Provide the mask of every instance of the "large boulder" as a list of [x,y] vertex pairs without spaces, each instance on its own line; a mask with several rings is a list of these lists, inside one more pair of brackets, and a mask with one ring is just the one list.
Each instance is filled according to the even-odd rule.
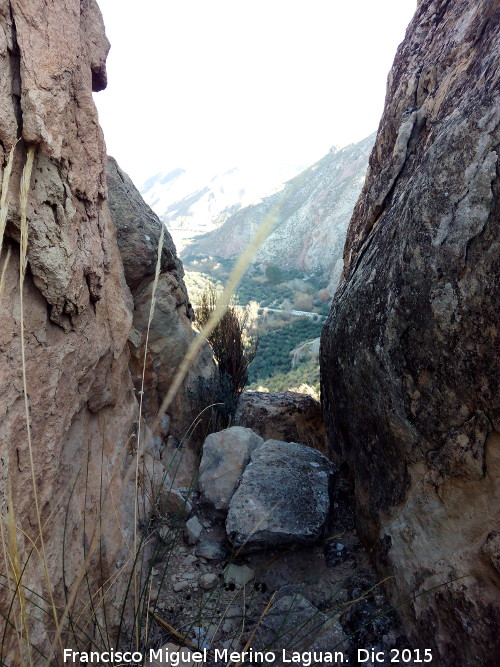
[[500,436],[500,359],[498,352],[500,274],[498,149],[500,62],[499,2],[422,0],[397,55],[389,76],[386,103],[364,187],[350,223],[344,255],[345,271],[322,336],[321,351],[322,397],[333,458],[349,467],[355,480],[359,532],[376,555],[381,576],[389,575],[392,598],[416,647],[432,648],[435,660],[446,665],[491,665],[499,655],[500,574],[496,568],[494,532],[499,524]]
[[232,497],[226,522],[226,530],[229,538],[235,547],[248,551],[267,547],[314,543],[321,537],[329,513],[329,484],[333,465],[319,452],[301,444],[269,440],[255,450],[244,472],[239,486]]
[[241,394],[234,420],[236,425],[244,426],[252,429],[266,440],[273,439],[289,442],[301,442],[313,447],[326,454],[327,450],[326,441],[326,430],[322,411],[320,403],[309,395],[289,391],[273,393],[250,391],[246,391]]
[[216,510],[222,510],[227,511],[231,497],[245,468],[249,463],[252,452],[263,443],[263,439],[256,435],[251,429],[235,426],[219,432],[211,434],[207,437],[203,445],[203,452],[200,466],[199,485],[202,501]]

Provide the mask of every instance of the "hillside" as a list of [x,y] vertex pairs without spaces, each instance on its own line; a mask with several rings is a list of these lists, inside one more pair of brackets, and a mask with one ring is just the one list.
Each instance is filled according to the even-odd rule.
[[228,258],[238,255],[247,244],[263,219],[277,206],[279,220],[273,232],[262,246],[257,258],[260,262],[270,262],[284,269],[292,269],[320,274],[332,294],[342,270],[342,254],[346,231],[353,209],[363,184],[369,156],[376,135],[371,135],[362,141],[339,150],[335,149],[286,184],[282,190],[264,198],[259,202],[241,209],[230,215],[221,227],[199,238],[184,249],[182,255],[184,259],[194,256],[213,256]]
[[216,166],[207,168],[199,167],[174,168],[151,176],[141,188],[141,193],[145,201],[167,225],[179,251],[189,245],[200,236],[218,229],[236,211],[257,201],[262,197],[282,187],[285,181],[299,173],[305,166],[287,164],[254,166],[243,163],[219,168]]

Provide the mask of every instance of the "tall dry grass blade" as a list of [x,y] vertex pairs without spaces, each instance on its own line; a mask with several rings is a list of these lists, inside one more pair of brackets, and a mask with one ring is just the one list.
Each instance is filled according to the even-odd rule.
[[22,584],[22,575],[21,558],[19,552],[18,544],[11,484],[9,478],[8,489],[8,510],[7,515],[8,537],[8,563],[11,574],[15,592],[19,605],[20,624],[16,625],[20,656],[23,664],[25,664],[24,656],[23,643],[25,643],[28,654],[28,663],[32,666],[32,658],[30,640],[29,627],[26,610],[26,601]]
[[3,240],[6,224],[8,212],[8,206],[7,197],[15,150],[17,143],[17,141],[12,147],[10,151],[6,167],[3,174],[2,183],[2,188],[0,198],[0,255],[1,255],[3,244]]
[[[0,200],[0,258],[1,256],[3,247],[3,243],[8,213],[8,206],[7,197],[15,150],[17,143],[17,141],[12,147],[9,153],[7,164],[3,173]],[[0,277],[0,301],[2,296],[5,283],[5,277],[11,254],[11,250],[9,248],[2,270]]]
[[11,255],[11,249],[9,246],[7,253],[4,263],[2,267],[2,271],[0,275],[0,301],[1,301],[4,289],[6,272],[8,267]]
[[31,433],[31,424],[29,410],[29,399],[27,385],[25,344],[24,339],[24,312],[23,289],[27,265],[28,228],[27,211],[28,196],[35,153],[35,146],[31,144],[28,148],[26,160],[21,177],[20,190],[20,281],[19,289],[20,293],[20,316],[22,370],[25,416],[33,493],[44,572],[54,620],[57,628],[58,624],[58,615],[53,596],[52,587],[49,574],[38,496]]
[[[146,368],[148,347],[150,330],[156,303],[156,294],[161,268],[161,259],[163,247],[165,225],[162,223],[158,246],[154,280],[153,282],[150,309],[146,333],[141,381],[141,387],[139,399],[139,413],[137,435],[136,465],[135,474],[134,515],[134,554],[137,554],[138,503],[138,489],[140,452],[142,415]],[[139,601],[137,575],[137,567],[134,570],[134,601],[136,640],[137,650],[139,647]]]

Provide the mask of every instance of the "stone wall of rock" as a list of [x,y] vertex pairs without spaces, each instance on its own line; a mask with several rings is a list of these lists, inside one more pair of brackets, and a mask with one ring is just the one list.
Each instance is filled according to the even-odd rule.
[[500,423],[498,338],[500,275],[498,148],[500,47],[498,0],[456,1],[421,0],[389,75],[386,103],[364,187],[350,223],[344,255],[344,274],[321,339],[322,394],[331,450],[336,461],[347,465],[355,479],[358,529],[376,554],[380,573],[395,575],[390,584],[393,603],[397,603],[414,646],[433,649],[435,659],[446,665],[491,665],[500,651],[498,624],[500,609],[499,529]]
[[[0,307],[0,509],[4,530],[8,508],[13,508],[21,568],[26,565],[21,583],[40,596],[36,608],[28,606],[31,642],[45,653],[53,640],[46,636],[51,617],[40,610],[52,589],[60,615],[79,575],[104,506],[102,540],[79,600],[84,603],[86,591],[114,582],[106,598],[111,603],[119,598],[127,579],[114,576],[128,560],[133,521],[131,489],[123,489],[123,476],[128,464],[137,407],[128,366],[127,340],[132,322],[133,301],[126,285],[109,212],[106,205],[105,147],[91,93],[106,85],[105,63],[108,47],[100,13],[94,0],[0,0],[0,167],[3,175],[10,151],[18,139],[8,194],[8,216],[0,264],[4,286]],[[20,328],[21,318],[19,284],[19,185],[28,146],[35,146],[35,158],[28,196],[27,274],[24,289],[24,337],[34,473],[41,516],[50,584],[46,580],[41,560],[23,396]],[[25,646],[8,630],[1,652],[2,664],[21,664]],[[8,613],[12,593],[3,586],[0,605],[2,614]],[[9,623],[20,624],[19,610],[14,603]],[[33,664],[41,664],[40,655],[33,651]],[[4,577],[6,564],[2,556],[0,570]]]
[[[109,205],[117,233],[118,246],[123,260],[126,281],[132,293],[134,302],[132,331],[129,337],[130,367],[136,392],[141,390],[147,331],[162,222],[146,203],[128,176],[122,171],[113,158],[108,158],[107,177],[109,192]],[[147,346],[144,402],[144,413],[147,420],[155,416],[160,405],[172,382],[178,367],[196,333],[192,328],[193,311],[183,278],[184,270],[169,232],[165,228],[159,277],[155,293],[155,307],[149,331]],[[197,383],[211,377],[214,367],[210,346],[206,343],[177,397],[169,409],[163,436],[169,433],[174,437],[183,439],[200,409],[206,406],[196,404]]]

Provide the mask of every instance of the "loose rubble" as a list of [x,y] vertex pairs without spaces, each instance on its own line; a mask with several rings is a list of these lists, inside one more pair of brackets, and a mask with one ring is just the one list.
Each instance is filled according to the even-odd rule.
[[[357,649],[371,646],[390,657],[390,648],[405,648],[408,643],[390,607],[367,554],[357,538],[354,524],[352,487],[320,452],[298,444],[268,441],[256,446],[229,503],[228,525],[233,525],[232,508],[239,503],[238,497],[253,490],[254,498],[272,503],[274,489],[280,489],[287,501],[287,513],[267,515],[264,523],[267,534],[286,535],[273,542],[257,541],[250,535],[251,550],[241,549],[240,533],[224,529],[224,511],[210,506],[200,493],[192,496],[193,516],[186,520],[170,515],[170,537],[164,534],[165,551],[153,571],[151,604],[154,612],[179,634],[174,636],[153,621],[151,640],[154,647],[177,646],[181,638],[190,651],[206,649],[207,665],[214,667],[225,663],[215,659],[215,649],[241,652],[249,641],[253,649],[276,650],[275,667],[281,666],[281,652],[340,650],[353,665]],[[273,528],[273,520],[281,527],[300,515],[294,508],[295,500],[313,527],[307,534],[310,544],[304,544],[304,520],[296,527],[280,532]],[[331,518],[327,521],[330,496],[332,505]],[[324,664],[314,660],[310,666]]]

